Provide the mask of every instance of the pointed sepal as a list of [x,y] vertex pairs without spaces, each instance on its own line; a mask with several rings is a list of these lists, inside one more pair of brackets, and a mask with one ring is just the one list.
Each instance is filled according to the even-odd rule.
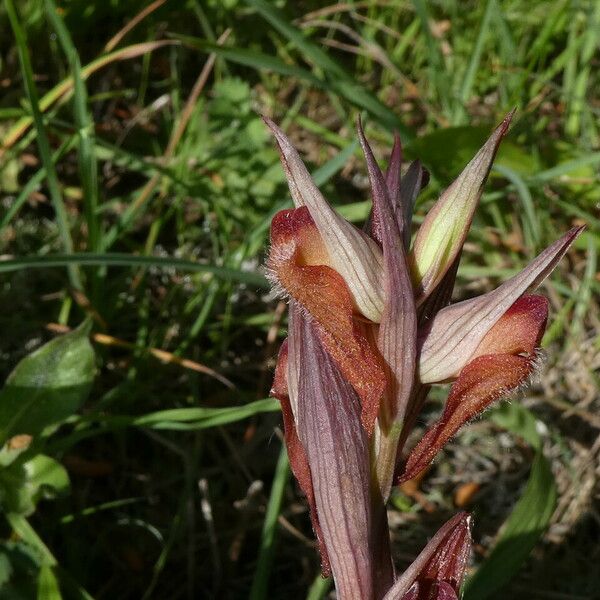
[[294,305],[290,317],[290,334],[296,347],[294,353],[299,359],[297,431],[310,466],[316,509],[339,598],[356,598],[373,599],[374,574],[371,521],[371,510],[368,439],[360,420],[360,403],[357,395],[323,346],[312,322]]
[[403,219],[401,215],[395,214],[390,196],[389,177],[387,182],[378,166],[359,121],[358,126],[359,139],[366,159],[372,190],[374,213],[377,217],[384,257],[385,306],[379,329],[377,344],[384,363],[385,377],[387,384],[379,415],[379,431],[376,464],[377,474],[383,497],[387,498],[391,487],[396,458],[397,436],[400,432],[400,424],[396,425],[397,435],[391,431],[397,423],[401,423],[408,404],[415,375],[417,324],[413,291],[402,236]]
[[345,280],[358,311],[368,319],[379,323],[384,306],[383,287],[383,257],[376,242],[342,217],[329,205],[314,182],[296,150],[281,129],[270,119],[262,117],[271,130],[277,142],[292,198],[296,207],[306,206],[326,247],[330,257],[331,265]]
[[515,301],[529,290],[535,289],[545,278],[549,276],[575,239],[582,231],[584,227],[575,227],[543,251],[522,271],[491,292],[475,298],[454,304],[439,311],[420,335],[419,377],[422,383],[433,383],[446,381],[455,378],[464,366],[468,364],[485,336]]
[[427,215],[416,235],[412,253],[413,280],[417,289],[417,296],[419,305],[435,289],[461,250],[464,243],[491,167],[500,143],[508,129],[513,113],[510,113],[495,130],[487,141],[454,182],[447,188]]

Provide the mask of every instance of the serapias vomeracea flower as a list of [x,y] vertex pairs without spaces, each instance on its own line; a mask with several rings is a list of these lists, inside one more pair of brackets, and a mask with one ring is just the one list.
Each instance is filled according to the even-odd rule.
[[[272,393],[281,401],[290,465],[309,502],[313,526],[320,547],[324,572],[332,571],[339,599],[397,598],[415,600],[456,598],[467,558],[455,561],[457,575],[433,577],[436,567],[443,576],[444,548],[456,548],[450,554],[464,556],[469,543],[468,519],[461,517],[448,528],[453,537],[443,529],[433,551],[428,544],[417,574],[395,578],[384,506],[394,482],[410,479],[422,471],[461,426],[481,412],[494,401],[525,384],[537,366],[537,350],[547,322],[548,304],[544,297],[532,294],[561,259],[582,228],[572,229],[538,255],[524,270],[487,294],[448,306],[462,249],[495,154],[513,116],[509,114],[429,212],[411,242],[411,218],[415,199],[429,177],[418,161],[413,162],[401,177],[402,149],[397,135],[386,173],[381,172],[359,123],[358,130],[371,184],[373,209],[362,231],[341,217],[325,200],[287,136],[269,119],[264,118],[276,139],[295,208],[279,211],[272,220],[268,272],[276,289],[290,300],[289,334],[280,351]],[[454,382],[442,414],[404,459],[403,448],[432,384]]]

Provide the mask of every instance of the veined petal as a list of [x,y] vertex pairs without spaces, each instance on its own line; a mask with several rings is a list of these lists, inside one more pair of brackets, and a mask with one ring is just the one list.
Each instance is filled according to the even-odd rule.
[[440,281],[462,248],[486,180],[499,145],[508,128],[513,115],[513,110],[496,129],[485,144],[457,178],[445,191],[427,215],[417,233],[412,253],[413,280],[418,291],[417,296],[419,304],[427,297]]
[[460,371],[472,358],[479,345],[493,326],[518,298],[530,289],[535,289],[551,273],[574,240],[582,231],[584,227],[575,227],[543,251],[522,271],[494,290],[481,296],[446,307],[438,312],[424,331],[420,339],[419,375],[422,383],[432,383],[445,381],[457,376]]
[[[359,139],[365,155],[372,189],[374,213],[377,217],[383,250],[385,275],[385,307],[379,329],[377,344],[384,362],[387,384],[379,415],[379,426],[382,435],[378,439],[379,446],[376,457],[378,478],[383,496],[386,500],[391,487],[395,465],[397,444],[401,427],[397,424],[397,433],[386,439],[395,423],[402,423],[415,377],[416,359],[416,336],[417,330],[416,311],[411,281],[408,269],[402,235],[403,220],[401,211],[395,214],[389,195],[389,189],[367,141],[359,120],[358,127]],[[386,448],[386,441],[391,446]]]
[[[403,224],[404,212],[402,208],[400,192],[401,181],[402,149],[401,141],[397,132],[394,136],[394,143],[388,167],[386,171],[384,185],[387,189],[387,193],[391,207],[392,214],[398,225],[398,229],[403,230]],[[382,242],[381,220],[385,217],[381,214],[381,209],[374,198],[370,219],[370,234],[381,246]],[[362,130],[362,126],[359,119],[358,123],[359,135],[361,138],[361,144],[365,134]],[[373,167],[368,165],[369,174],[372,188],[373,184],[371,171]],[[376,170],[380,173],[378,165]]]
[[404,230],[403,235],[405,246],[408,252],[411,239],[411,225],[416,199],[421,190],[426,186],[429,180],[429,172],[424,168],[419,160],[415,160],[410,165],[407,171],[402,178],[400,185],[400,196],[404,218]]
[[471,519],[469,515],[463,512],[456,515],[440,528],[418,556],[408,568],[398,579],[383,600],[449,600],[453,597],[450,592],[457,593],[464,577],[471,549]]
[[396,210],[401,201],[400,189],[401,183],[402,147],[399,134],[396,132],[394,135],[394,143],[388,167],[385,176],[385,181],[391,203],[393,210]]
[[373,575],[374,571],[371,526],[371,500],[369,490],[370,479],[367,436],[361,424],[359,399],[323,346],[312,323],[297,307],[293,305],[290,330],[298,349],[299,363],[299,377],[297,430],[310,465],[316,508],[339,599],[372,599],[374,587]]
[[[288,339],[285,339],[281,346],[275,371],[274,381],[270,395],[277,398],[281,405],[284,424],[284,438],[291,469],[300,487],[307,499],[312,527],[318,542],[321,559],[321,568],[324,576],[329,576],[331,572],[326,548],[323,539],[323,534],[318,519],[312,483],[310,466],[303,446],[298,437],[294,414],[292,410],[291,394],[295,394],[294,403],[297,407],[297,387],[294,391],[288,384],[289,371],[288,366]],[[297,365],[293,365],[292,371],[297,370]]]
[[459,600],[457,594],[454,590],[451,585],[445,582],[434,582],[426,588],[417,582],[415,582],[408,592],[403,596],[402,600]]
[[383,257],[376,242],[334,211],[321,194],[297,152],[285,134],[269,118],[263,118],[276,138],[291,194],[296,207],[306,206],[321,236],[329,254],[332,266],[346,281],[353,300],[359,312],[371,321],[379,322],[384,306],[383,277]]
[[463,369],[452,387],[442,415],[427,431],[409,455],[404,471],[401,476],[400,483],[413,478],[429,465],[437,454],[462,426],[484,410],[494,401],[525,383],[535,368],[535,356],[523,356],[508,354],[490,354],[477,357]]
[[[401,178],[402,149],[399,135],[395,134],[393,147],[388,168],[385,175],[385,180],[394,215],[399,228],[403,233],[404,246],[407,252],[410,246],[412,218],[415,202],[419,193],[427,184],[429,180],[429,175],[427,171],[418,160],[412,162],[405,174]],[[381,244],[380,217],[374,204],[368,231],[375,240]]]
[[361,398],[363,423],[368,433],[372,432],[385,384],[384,373],[378,357],[366,338],[365,329],[370,326],[355,318],[352,299],[345,281],[337,271],[327,265],[329,256],[306,206],[301,208],[281,211],[273,218],[271,230],[271,249],[267,264],[272,279],[280,286],[306,310],[314,321],[320,338],[342,372]]

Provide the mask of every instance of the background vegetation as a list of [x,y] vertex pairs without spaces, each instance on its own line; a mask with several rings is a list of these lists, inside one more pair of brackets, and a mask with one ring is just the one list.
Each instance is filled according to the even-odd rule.
[[[598,370],[600,366],[597,255],[599,249],[600,3],[583,0],[434,1],[370,0],[334,4],[259,0],[105,1],[5,0],[0,9],[0,254],[0,370],[6,382],[0,396],[1,598],[288,598],[324,598],[330,587],[318,577],[318,562],[303,500],[290,477],[281,437],[277,402],[267,399],[277,346],[285,333],[282,304],[270,294],[261,271],[271,214],[290,203],[277,156],[257,113],[272,115],[290,134],[330,199],[350,218],[359,222],[368,212],[367,178],[354,135],[355,115],[362,113],[382,161],[395,128],[402,132],[407,157],[421,157],[433,178],[417,205],[421,218],[438,193],[468,160],[494,124],[516,105],[518,112],[487,187],[458,273],[460,298],[490,289],[574,223],[589,227],[544,289],[551,301],[552,323],[543,342],[549,356],[538,380],[517,399],[464,430],[424,478],[396,492],[390,511],[398,566],[407,565],[438,526],[459,506],[472,510],[476,516],[473,578],[467,586],[467,600],[492,597],[592,599],[600,588],[599,417]],[[432,399],[422,425],[439,410],[442,394]]]

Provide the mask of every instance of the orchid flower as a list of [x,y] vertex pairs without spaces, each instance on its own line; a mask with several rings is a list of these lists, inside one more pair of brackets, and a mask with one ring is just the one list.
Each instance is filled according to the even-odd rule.
[[[362,231],[341,217],[325,200],[289,139],[271,120],[264,118],[276,139],[294,206],[273,216],[267,270],[275,289],[290,300],[289,334],[279,353],[272,394],[281,401],[290,465],[309,503],[313,528],[319,543],[324,573],[332,572],[339,598],[456,599],[467,558],[454,563],[461,575],[444,576],[445,553],[463,557],[469,544],[468,519],[461,517],[444,533],[443,527],[436,547],[416,567],[396,579],[390,552],[385,504],[393,484],[417,476],[462,426],[493,402],[523,385],[537,368],[537,350],[547,322],[548,301],[532,293],[550,273],[583,228],[574,228],[539,254],[525,269],[489,293],[448,306],[461,252],[495,155],[512,117],[510,113],[428,213],[411,243],[411,216],[417,195],[429,177],[418,161],[413,162],[402,177],[402,148],[397,135],[386,173],[381,172],[359,122],[358,132],[371,184],[373,208]],[[432,384],[454,382],[442,414],[403,461],[403,448]]]

